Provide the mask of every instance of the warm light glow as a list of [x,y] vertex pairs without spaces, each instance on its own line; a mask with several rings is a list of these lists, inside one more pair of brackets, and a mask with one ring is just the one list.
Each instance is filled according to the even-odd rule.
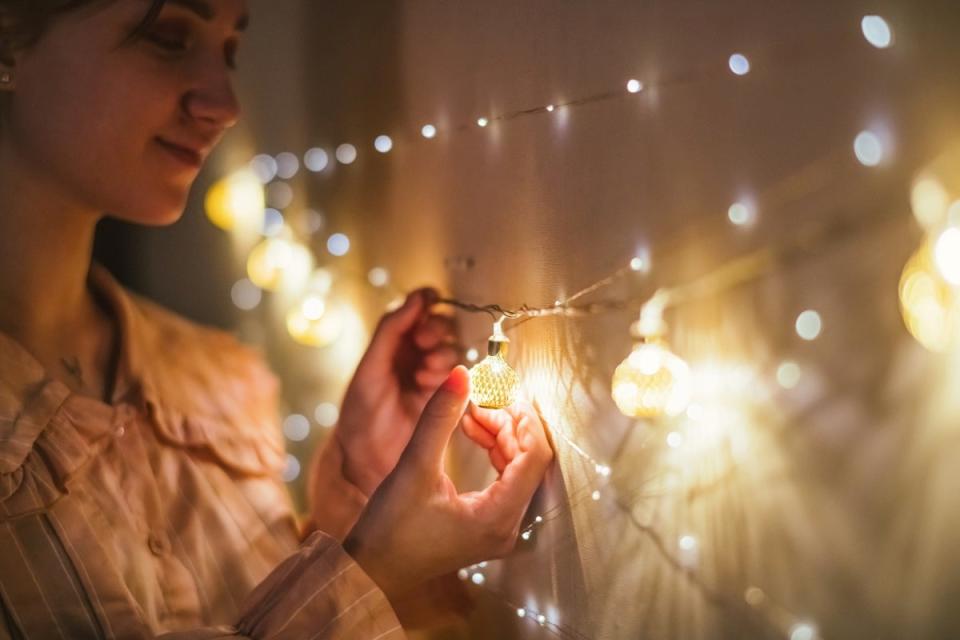
[[785,389],[791,389],[796,387],[800,380],[801,374],[801,370],[798,364],[792,361],[783,361],[778,367],[776,374],[777,381],[780,386]]
[[742,54],[736,53],[731,55],[728,62],[730,70],[735,74],[741,76],[746,75],[750,70],[750,64],[748,59]]
[[682,446],[684,440],[683,435],[675,431],[671,431],[667,436],[666,441],[669,447],[676,449]]
[[952,227],[944,231],[936,240],[934,251],[935,263],[940,273],[946,281],[953,285],[960,285],[960,228]]
[[431,124],[426,124],[421,128],[421,133],[424,138],[431,139],[435,137],[437,130],[435,126]]
[[481,127],[485,127],[489,124],[489,120],[485,117],[481,117],[477,119],[477,125]]
[[479,357],[479,351],[475,348],[471,348],[467,350],[465,356],[467,361],[472,363],[477,361]]
[[686,363],[670,351],[664,343],[656,340],[637,345],[626,359],[615,370],[612,383],[612,396],[620,411],[629,417],[644,418],[657,418],[677,415],[685,410],[690,400],[690,371]]
[[357,150],[353,145],[347,143],[339,145],[336,149],[335,154],[337,161],[344,165],[348,165],[354,162],[357,157]]
[[258,176],[251,170],[240,170],[214,183],[207,193],[205,200],[205,210],[210,221],[220,228],[229,231],[254,231],[258,233],[263,229],[264,210],[266,206],[264,188]]
[[494,326],[494,331],[488,342],[488,356],[470,369],[471,388],[470,397],[476,406],[499,409],[512,405],[517,399],[519,383],[519,378],[504,358],[509,343],[498,322]]
[[247,261],[247,270],[250,280],[262,289],[273,290],[283,289],[294,290],[304,285],[310,275],[313,264],[313,256],[307,248],[299,244],[280,238],[267,238],[252,250]]
[[304,345],[319,348],[328,346],[337,340],[343,332],[343,315],[335,308],[328,310],[325,302],[314,294],[308,294],[289,310],[286,317],[286,323],[289,334],[297,342]]
[[874,167],[879,165],[884,158],[884,148],[881,139],[876,133],[866,130],[859,133],[856,137],[853,145],[855,154],[859,162],[863,165],[869,167]]
[[960,317],[957,290],[944,279],[934,260],[933,242],[929,239],[908,261],[904,268],[900,281],[899,292],[902,316],[907,329],[918,342],[930,351],[944,352],[955,342],[960,331]]
[[929,231],[938,227],[943,224],[950,201],[948,193],[941,183],[937,179],[930,177],[921,177],[914,184],[911,191],[911,206],[915,217],[922,226]]
[[374,141],[374,146],[377,151],[381,153],[387,153],[392,149],[393,145],[392,139],[386,135],[378,135]]
[[798,315],[795,325],[797,334],[803,339],[809,341],[815,340],[820,334],[822,330],[822,321],[819,313],[813,310],[807,310]]
[[639,81],[635,79],[630,79],[626,85],[627,91],[630,93],[637,93],[641,91],[644,85]]
[[379,267],[373,267],[368,274],[368,280],[372,286],[379,288],[385,287],[389,282],[389,273],[386,269]]
[[866,40],[873,46],[880,49],[888,48],[893,43],[893,35],[889,25],[883,17],[876,15],[867,15],[862,18],[861,23],[861,30]]
[[551,104],[550,104],[546,106],[546,110],[549,112],[553,112],[555,109],[555,105]]

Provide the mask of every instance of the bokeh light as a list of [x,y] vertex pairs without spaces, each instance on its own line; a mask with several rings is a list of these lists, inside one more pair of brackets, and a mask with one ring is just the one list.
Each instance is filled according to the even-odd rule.
[[304,165],[310,172],[320,172],[327,168],[329,161],[329,157],[326,151],[320,148],[312,148],[306,152],[304,158]]
[[374,146],[377,151],[381,153],[387,153],[392,149],[393,145],[392,139],[386,135],[378,135],[374,141]]
[[258,233],[262,230],[265,205],[264,187],[258,176],[251,170],[240,170],[218,181],[211,186],[205,198],[205,209],[208,219],[219,228],[229,231],[252,231]]
[[868,130],[860,132],[855,138],[853,148],[858,161],[863,165],[869,167],[874,167],[879,165],[884,159],[884,148],[880,137],[875,133]]
[[728,64],[731,71],[738,76],[746,75],[750,70],[750,63],[746,56],[739,53],[735,53],[729,57]]
[[336,149],[335,156],[338,162],[345,165],[352,164],[357,158],[357,151],[355,147],[348,143],[340,144]]
[[350,249],[350,240],[344,233],[335,233],[330,236],[327,241],[327,248],[330,254],[338,257],[346,255]]
[[866,40],[873,46],[880,49],[884,49],[890,47],[893,41],[893,34],[889,25],[885,19],[877,15],[867,15],[862,18],[861,23],[861,30]]
[[290,289],[294,290],[305,285],[313,266],[313,258],[311,253],[306,247],[282,238],[267,238],[252,250],[247,261],[248,276],[252,282],[261,288],[267,290]]
[[815,340],[821,334],[822,328],[822,320],[820,314],[813,310],[804,310],[797,318],[795,325],[797,334],[803,339],[809,341]]

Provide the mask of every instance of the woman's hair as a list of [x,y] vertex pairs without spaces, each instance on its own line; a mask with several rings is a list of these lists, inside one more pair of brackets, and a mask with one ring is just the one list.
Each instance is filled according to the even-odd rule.
[[[59,17],[73,11],[98,4],[105,5],[119,0],[0,0],[0,63],[11,64],[13,54],[29,48],[38,41],[53,22]],[[128,41],[137,39],[147,30],[156,19],[166,0],[152,0],[143,19],[129,35]]]

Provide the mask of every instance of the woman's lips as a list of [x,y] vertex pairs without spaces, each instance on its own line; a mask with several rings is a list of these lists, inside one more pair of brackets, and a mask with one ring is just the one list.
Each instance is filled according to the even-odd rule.
[[192,149],[178,145],[158,137],[156,140],[159,145],[173,157],[182,163],[194,169],[198,169],[202,166],[203,160],[203,156],[198,152]]

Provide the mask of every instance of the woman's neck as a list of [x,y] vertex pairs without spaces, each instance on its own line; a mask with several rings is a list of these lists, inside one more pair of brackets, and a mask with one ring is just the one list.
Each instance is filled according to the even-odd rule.
[[70,206],[69,202],[27,174],[22,164],[7,162],[0,150],[0,330],[19,342],[53,375],[75,390],[98,396],[105,395],[109,364],[112,358],[114,332],[109,319],[97,303],[87,284],[97,214],[77,206]]

